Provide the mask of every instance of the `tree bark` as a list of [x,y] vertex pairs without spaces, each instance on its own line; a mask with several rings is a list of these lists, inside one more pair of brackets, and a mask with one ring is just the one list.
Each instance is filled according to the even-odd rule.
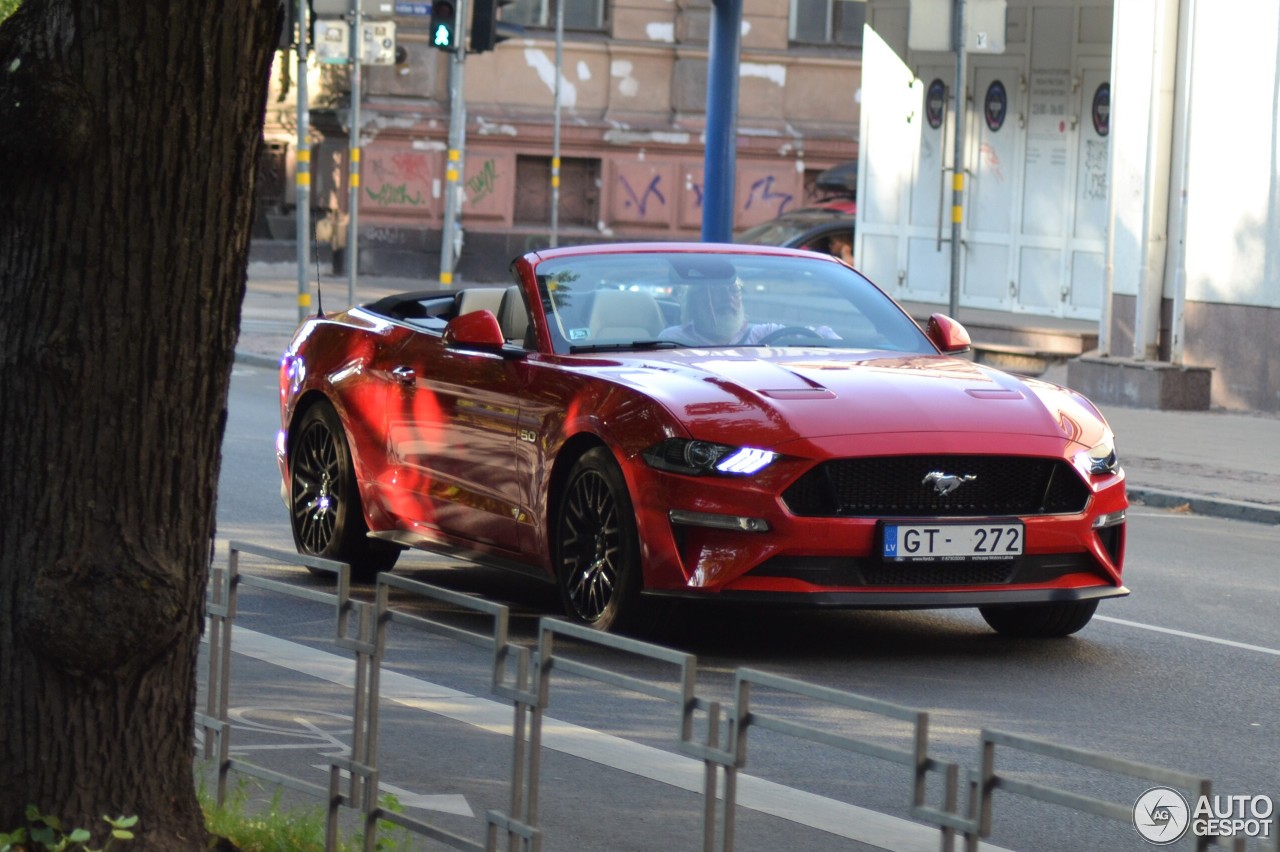
[[138,815],[136,850],[204,849],[207,838],[194,793],[192,765],[195,680],[228,390],[245,281],[255,169],[280,8],[276,0],[28,0],[0,28],[0,832],[22,825],[27,804],[103,838],[103,815]]

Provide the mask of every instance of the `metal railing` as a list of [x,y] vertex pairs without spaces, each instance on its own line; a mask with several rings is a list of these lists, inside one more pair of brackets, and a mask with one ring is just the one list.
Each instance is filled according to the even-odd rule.
[[[540,852],[539,804],[543,721],[557,673],[584,678],[674,705],[680,716],[673,744],[678,753],[703,763],[702,846],[704,852],[733,850],[738,778],[746,764],[750,731],[767,731],[903,766],[910,772],[912,817],[939,829],[939,849],[950,852],[961,837],[968,852],[977,850],[980,839],[990,838],[996,790],[1124,823],[1133,819],[1133,805],[1088,796],[996,770],[996,749],[1015,750],[1103,772],[1139,778],[1202,796],[1211,796],[1212,782],[1198,776],[1000,731],[982,730],[980,741],[981,767],[970,769],[929,756],[928,712],[747,668],[737,669],[732,707],[698,697],[696,656],[548,617],[538,620],[536,649],[509,642],[507,607],[385,572],[378,577],[373,603],[352,598],[348,565],[232,541],[226,569],[213,568],[208,601],[208,677],[205,708],[195,719],[204,732],[204,757],[217,759],[217,803],[226,802],[228,775],[234,770],[326,802],[326,850],[335,848],[342,808],[354,809],[363,819],[365,850],[375,849],[381,821],[460,850],[496,850],[504,836],[506,848]],[[395,624],[461,642],[491,654],[491,692],[513,704],[512,755],[507,811],[486,811],[483,840],[473,840],[380,805],[378,755],[380,684],[389,626]],[[355,666],[351,756],[330,756],[327,788],[232,757],[229,705],[233,627],[242,586],[334,606],[336,646],[353,654]],[[754,708],[751,695],[756,687],[902,723],[910,727],[910,748],[886,746],[871,736],[854,736]],[[560,638],[665,665],[672,675],[666,680],[642,678],[583,662],[556,648]],[[336,589],[331,594],[239,571],[241,553],[336,575]],[[393,589],[404,599],[423,598],[490,619],[491,629],[482,634],[399,609],[390,599]],[[1247,845],[1245,838],[1198,837],[1195,846],[1280,852],[1280,838]],[[941,779],[941,807],[927,802],[931,773]]]
[[[1130,822],[1133,818],[1133,804],[1118,803],[1076,793],[1046,784],[1021,780],[1014,776],[997,772],[995,762],[997,745],[1085,767],[1141,779],[1151,783],[1192,791],[1197,797],[1209,797],[1213,787],[1209,780],[1186,773],[999,731],[984,729],[981,733],[981,769],[971,776],[977,793],[978,816],[966,837],[970,841],[969,850],[976,850],[976,838],[990,835],[993,804],[993,793],[997,790],[1121,822]],[[1214,838],[1200,836],[1195,847],[1204,851],[1214,845],[1228,845]],[[1243,838],[1238,838],[1239,844],[1231,847],[1237,852],[1244,850]]]
[[[369,688],[370,673],[378,667],[374,664],[375,645],[370,640],[370,607],[350,597],[350,568],[343,563],[235,542],[231,544],[227,568],[212,570],[207,603],[208,640],[209,646],[205,712],[196,714],[196,724],[204,730],[203,755],[206,760],[216,757],[217,772],[216,801],[221,807],[227,800],[229,774],[234,770],[328,802],[326,817],[327,846],[331,849],[336,839],[339,808],[343,805],[359,807],[363,782],[376,772],[366,758],[376,754],[377,716],[377,682]],[[352,758],[330,757],[328,787],[324,787],[232,757],[229,706],[231,678],[232,631],[238,609],[239,591],[243,585],[335,607],[336,617],[334,644],[355,654],[356,676],[353,711]],[[333,594],[239,572],[240,554],[249,553],[282,563],[334,574],[338,585]],[[350,777],[350,793],[344,797],[340,791],[342,772]],[[357,637],[350,638],[352,613],[357,616]]]
[[[735,704],[731,712],[730,750],[725,756],[725,800],[722,850],[733,849],[733,821],[738,771],[746,762],[749,731],[753,728],[772,731],[811,742],[860,754],[908,767],[912,772],[911,815],[942,828],[942,849],[953,849],[956,829],[966,829],[970,824],[955,817],[960,769],[958,764],[936,760],[928,755],[928,714],[923,711],[759,671],[744,668],[737,670],[735,678]],[[866,739],[839,734],[826,727],[821,728],[750,709],[750,696],[753,685],[853,710],[907,722],[912,726],[912,749],[898,749]],[[942,772],[945,778],[944,809],[932,808],[926,802],[927,780],[929,772]]]

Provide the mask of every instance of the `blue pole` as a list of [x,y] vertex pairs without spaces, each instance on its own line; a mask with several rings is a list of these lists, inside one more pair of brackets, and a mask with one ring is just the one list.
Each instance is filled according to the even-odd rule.
[[744,0],[713,0],[710,31],[708,66],[706,143],[704,162],[703,214],[701,234],[703,242],[726,242],[732,239],[734,184],[736,165],[736,124],[738,93],[740,37]]

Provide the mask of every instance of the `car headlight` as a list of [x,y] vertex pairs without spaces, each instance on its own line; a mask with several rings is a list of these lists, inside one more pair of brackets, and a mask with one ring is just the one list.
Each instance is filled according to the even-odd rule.
[[1098,475],[1115,473],[1120,469],[1113,438],[1109,437],[1089,450],[1077,454],[1076,459],[1077,465],[1092,475]]
[[767,450],[748,447],[738,447],[716,443],[689,439],[672,438],[661,442],[643,453],[644,460],[652,467],[662,470],[690,475],[713,473],[749,475],[761,470],[777,458],[777,454]]

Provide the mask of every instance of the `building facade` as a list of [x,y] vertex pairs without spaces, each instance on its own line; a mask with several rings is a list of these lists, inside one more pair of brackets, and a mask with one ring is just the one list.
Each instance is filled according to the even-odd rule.
[[[961,305],[993,310],[1098,320],[1101,316],[1106,252],[1112,7],[1086,1],[1068,5],[1009,4],[999,37],[1004,49],[997,53],[971,52],[966,69],[967,112],[963,115],[964,177],[962,252],[958,279]],[[867,45],[863,154],[864,190],[860,205],[856,257],[872,279],[894,287],[901,298],[947,304],[950,294],[955,112],[953,97],[956,63],[954,52],[909,48],[912,19],[909,3],[874,3]]]
[[[698,239],[700,232],[710,2],[703,0],[565,0],[560,87],[561,165],[557,243],[643,239]],[[815,199],[814,176],[830,166],[855,159],[864,4],[833,0],[746,0],[742,30],[734,228],[748,227]],[[461,221],[465,236],[457,266],[459,280],[490,280],[522,251],[550,244],[556,67],[555,0],[522,0],[503,9],[503,18],[523,23],[525,34],[465,60],[466,137]],[[398,64],[362,69],[359,253],[361,272],[430,276],[438,273],[450,107],[449,55],[429,45],[427,16],[398,15]],[[311,66],[313,204],[321,241],[344,243],[349,124],[347,68]],[[279,197],[277,231],[287,233],[296,128],[292,89],[286,82],[269,105],[267,134],[278,180],[265,182],[264,204],[270,214],[272,185]]]
[[[1280,336],[1280,4],[1265,0],[964,0],[970,11],[1002,9],[1003,31],[979,34],[1002,48],[970,52],[965,69],[963,191],[958,282],[961,306],[1007,312],[1012,322],[1051,317],[1097,324],[1100,362],[1123,377],[1086,391],[1124,402],[1131,369],[1173,377],[1195,370],[1209,373],[1207,405],[1280,412],[1280,364],[1267,344]],[[458,280],[495,280],[521,251],[550,244],[554,82],[561,81],[561,182],[557,242],[700,237],[710,0],[563,0],[566,34],[558,72],[554,28],[557,0],[517,0],[503,15],[526,24],[526,34],[466,60],[467,135]],[[744,0],[737,116],[735,228],[743,228],[814,200],[814,176],[829,166],[857,158],[859,196],[856,257],[868,274],[898,298],[946,305],[950,289],[955,57],[949,50],[912,48],[912,28],[955,0]],[[400,15],[398,65],[365,69],[361,98],[360,270],[432,277],[439,266],[450,95],[447,55],[427,44],[427,18]],[[313,69],[313,201],[320,240],[342,245],[345,234],[349,91],[345,69]],[[278,231],[290,236],[294,104],[284,83],[267,116],[273,160],[264,207],[269,215],[274,185]]]
[[[1103,402],[1149,404],[1144,388],[1205,378],[1203,406],[1280,412],[1280,362],[1267,343],[1280,337],[1280,27],[1280,5],[1262,0],[1208,3],[1203,0],[994,0],[1007,14],[1001,52],[970,52],[965,66],[964,177],[959,271],[960,305],[1005,311],[1030,323],[1040,316],[1097,321],[1099,348],[1077,386]],[[929,0],[870,0],[864,49],[857,257],[867,272],[898,297],[945,303],[950,281],[954,52],[912,49],[914,14]],[[992,4],[990,0],[965,0],[970,9]]]

